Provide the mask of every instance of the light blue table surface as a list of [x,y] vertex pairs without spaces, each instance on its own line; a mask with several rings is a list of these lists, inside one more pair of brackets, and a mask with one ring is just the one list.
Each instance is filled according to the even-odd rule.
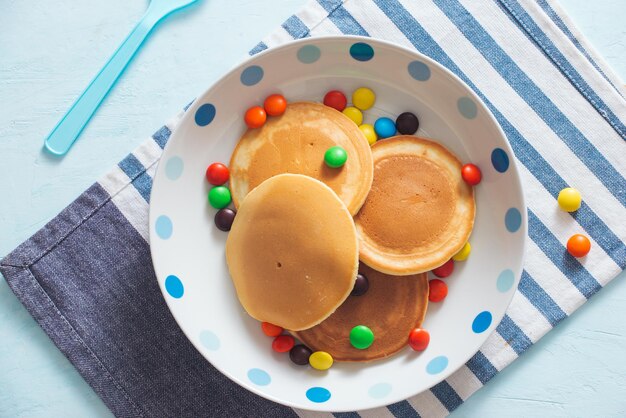
[[[69,155],[60,161],[41,153],[43,139],[132,27],[147,6],[146,0],[72,1],[3,0],[0,23],[0,255],[4,255],[36,231],[185,104],[238,62],[255,43],[300,7],[305,0],[207,0],[173,16],[159,26],[81,136]],[[626,416],[626,284],[624,273],[455,411],[454,416],[502,417],[511,416]],[[24,309],[1,278],[0,283],[0,417],[109,417],[110,412]],[[626,0],[561,0],[564,7],[592,43],[620,75],[626,80]]]

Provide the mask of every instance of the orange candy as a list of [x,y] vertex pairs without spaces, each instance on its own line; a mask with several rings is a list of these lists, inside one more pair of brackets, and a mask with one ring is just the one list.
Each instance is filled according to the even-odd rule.
[[454,269],[454,262],[452,258],[445,263],[441,266],[432,270],[432,273],[436,276],[440,278],[445,278],[451,275]]
[[478,185],[482,179],[482,175],[479,167],[473,164],[465,164],[462,168],[461,172],[463,180],[467,183],[473,186]]
[[287,102],[284,96],[278,94],[274,94],[269,96],[265,99],[264,106],[265,112],[266,110],[267,115],[274,116],[278,116],[282,115],[285,111],[287,106]]
[[261,326],[264,334],[270,337],[276,337],[280,335],[283,331],[283,328],[275,325],[268,322],[262,322]]
[[244,119],[247,126],[252,129],[256,128],[260,128],[265,122],[267,117],[266,112],[261,106],[255,106],[248,109],[245,114]]
[[448,292],[448,288],[445,282],[439,279],[433,279],[429,281],[429,301],[434,302],[439,302],[443,300],[447,296]]
[[590,250],[591,244],[588,238],[581,234],[576,234],[569,238],[567,245],[567,251],[573,256],[578,258],[586,256]]
[[272,349],[277,352],[283,353],[288,352],[294,347],[295,343],[294,338],[290,335],[279,335],[273,340],[272,345]]
[[410,333],[408,342],[411,348],[415,351],[424,351],[428,347],[430,340],[430,336],[428,332],[424,329],[418,328],[414,328]]

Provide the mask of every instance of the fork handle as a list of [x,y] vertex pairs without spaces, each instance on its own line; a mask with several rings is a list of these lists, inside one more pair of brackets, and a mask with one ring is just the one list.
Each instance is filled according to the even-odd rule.
[[45,140],[45,149],[56,155],[64,155],[68,151],[111,88],[113,86],[159,19],[148,10],[142,18],[105,65],[99,72],[55,127]]

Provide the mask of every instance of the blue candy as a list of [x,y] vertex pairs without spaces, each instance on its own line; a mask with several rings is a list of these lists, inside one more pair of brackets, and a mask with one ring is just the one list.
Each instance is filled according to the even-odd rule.
[[376,120],[374,127],[375,131],[379,138],[387,138],[395,135],[396,131],[396,127],[394,121],[386,117],[383,117]]

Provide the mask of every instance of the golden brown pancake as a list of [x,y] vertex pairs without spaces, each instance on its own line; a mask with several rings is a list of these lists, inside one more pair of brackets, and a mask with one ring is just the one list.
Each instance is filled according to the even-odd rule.
[[355,219],[359,240],[361,261],[377,270],[394,275],[406,275],[429,271],[445,263],[464,246],[473,228],[475,207],[472,187],[466,184],[461,177],[461,162],[445,148],[436,142],[412,136],[396,136],[376,143],[372,148],[374,160],[374,179],[370,193]]
[[[319,350],[329,352],[335,361],[360,362],[375,360],[391,356],[407,345],[409,333],[414,328],[421,326],[428,306],[428,284],[426,273],[399,277],[386,275],[361,264],[359,270],[369,279],[369,289],[363,296],[350,296],[329,318],[312,328],[294,333],[303,343],[315,351]],[[355,349],[351,344],[349,336],[352,328],[358,325],[368,326],[374,334],[374,342],[368,349]]]
[[226,242],[226,257],[231,277],[239,299],[245,310],[255,319],[268,322],[292,330],[303,330],[318,324],[335,311],[348,296],[354,285],[358,267],[358,244],[353,220],[345,206],[333,191],[320,181],[303,175],[284,174],[270,178],[254,189],[241,203]]
[[[373,176],[372,156],[369,144],[357,125],[339,111],[318,103],[306,102],[296,102],[288,105],[285,113],[279,117],[270,117],[262,128],[248,130],[241,138],[232,155],[229,167],[230,171],[230,186],[234,203],[237,208],[246,195],[265,180],[277,174],[288,173],[304,174],[322,181],[337,193],[352,215],[356,214],[362,205],[369,191]],[[342,168],[328,168],[324,162],[324,154],[331,146],[342,146],[349,156],[346,163]]]

